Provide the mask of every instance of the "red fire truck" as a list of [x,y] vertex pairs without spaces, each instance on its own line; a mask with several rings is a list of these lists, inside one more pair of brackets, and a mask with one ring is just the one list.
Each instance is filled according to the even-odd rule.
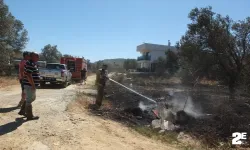
[[85,68],[87,71],[87,63],[85,59],[83,58],[67,57],[62,57],[60,61],[61,64],[66,64],[69,71],[70,69],[72,74],[72,79],[75,80],[81,80],[81,70],[83,70]]

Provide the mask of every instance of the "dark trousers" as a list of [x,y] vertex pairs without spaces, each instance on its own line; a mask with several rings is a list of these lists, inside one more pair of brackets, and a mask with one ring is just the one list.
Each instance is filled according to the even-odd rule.
[[96,104],[97,105],[100,107],[102,104],[102,102],[104,94],[104,86],[98,85],[97,93]]

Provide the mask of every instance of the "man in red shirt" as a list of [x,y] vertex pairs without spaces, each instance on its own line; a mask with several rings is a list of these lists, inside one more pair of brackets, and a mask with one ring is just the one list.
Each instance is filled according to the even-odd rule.
[[22,104],[25,100],[24,85],[23,86],[24,72],[24,67],[26,63],[27,59],[28,61],[30,57],[29,54],[29,52],[25,51],[24,53],[23,51],[23,58],[19,64],[19,76],[18,76],[20,84],[21,84],[22,93],[21,96],[21,100],[18,105],[18,107],[21,107]]

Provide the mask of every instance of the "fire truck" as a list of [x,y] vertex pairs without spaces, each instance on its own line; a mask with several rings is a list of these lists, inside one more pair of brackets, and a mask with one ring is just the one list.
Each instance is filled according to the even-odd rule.
[[61,64],[65,64],[67,67],[67,69],[71,71],[72,75],[72,80],[80,80],[82,79],[81,75],[81,71],[85,68],[87,71],[87,63],[85,59],[83,58],[67,57],[62,57],[60,61]]

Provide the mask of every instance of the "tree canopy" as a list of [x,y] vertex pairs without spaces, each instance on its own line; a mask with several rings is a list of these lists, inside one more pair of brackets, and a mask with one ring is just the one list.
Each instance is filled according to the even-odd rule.
[[9,10],[8,6],[4,4],[3,0],[0,0],[0,54],[1,52],[0,61],[0,67],[1,65],[0,71],[3,71],[5,65],[12,61],[13,56],[16,52],[20,52],[25,48],[26,44],[28,41],[28,33],[24,26],[22,22],[14,17]]
[[61,57],[67,57],[72,58],[75,57],[69,54],[65,54]]
[[166,60],[165,64],[166,62],[166,67],[167,71],[171,74],[174,74],[179,68],[178,59],[178,55],[172,51],[171,50],[167,50],[169,51],[166,51]]
[[1,46],[6,47],[4,46],[8,46],[13,50],[19,51],[26,47],[25,46],[28,40],[28,33],[26,29],[24,29],[24,26],[22,22],[14,17],[9,11],[8,6],[4,4],[3,0],[0,0],[0,38]]
[[127,59],[124,61],[123,68],[127,70],[130,69],[136,69],[137,67],[137,63],[136,59]]
[[213,66],[219,67],[219,69],[223,71],[226,78],[229,86],[230,92],[234,93],[234,89],[241,73],[244,69],[246,65],[245,61],[250,51],[250,19],[249,17],[244,20],[240,21],[234,21],[228,16],[223,17],[223,16],[212,11],[212,7],[207,7],[203,8],[196,8],[192,9],[189,15],[191,22],[188,26],[188,30],[185,35],[181,38],[180,43],[180,47],[182,54],[189,62],[198,62],[199,66],[195,68],[198,70],[208,70]]
[[49,44],[45,46],[44,47],[42,50],[41,55],[42,59],[43,59],[49,63],[55,63],[60,61],[60,59],[62,56],[61,52],[58,50],[56,45],[53,46]]

